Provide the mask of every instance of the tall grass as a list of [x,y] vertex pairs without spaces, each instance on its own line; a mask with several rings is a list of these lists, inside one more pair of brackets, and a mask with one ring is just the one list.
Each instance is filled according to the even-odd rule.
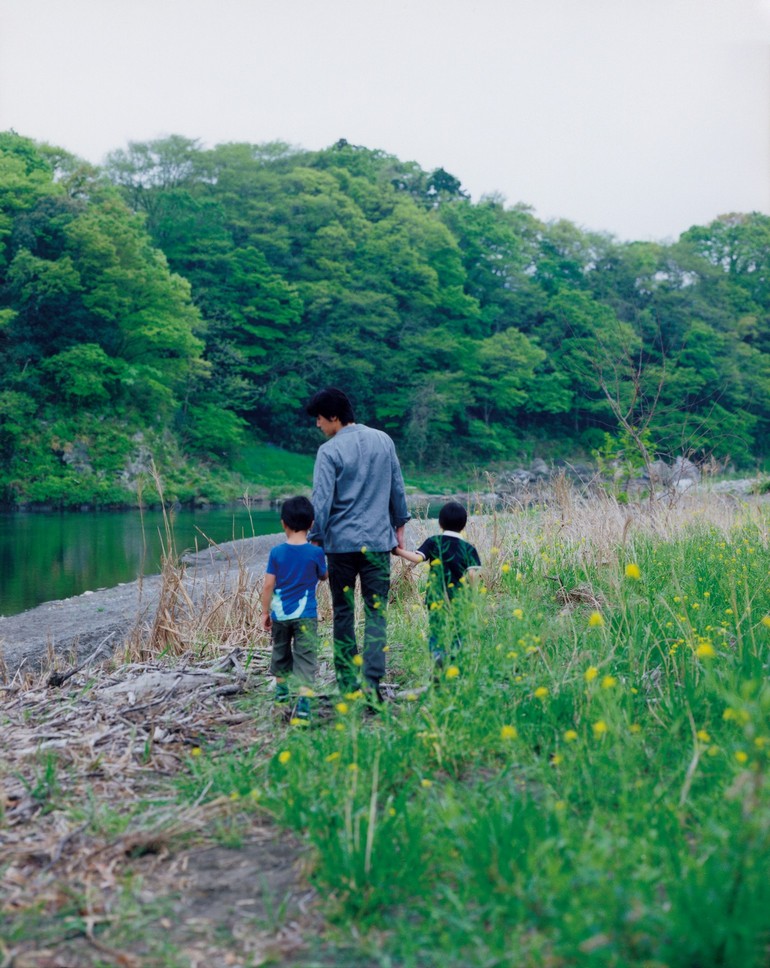
[[421,689],[430,679],[420,580],[410,571],[396,581],[390,615],[389,663],[401,697],[376,717],[366,716],[359,698],[339,697],[332,718],[307,729],[277,727],[271,753],[203,751],[178,787],[184,799],[223,794],[249,797],[288,828],[302,833],[313,848],[313,876],[339,940],[376,964],[413,966],[548,965],[746,966],[768,965],[770,935],[770,800],[767,776],[770,745],[770,555],[765,509],[712,503],[638,511],[607,503],[589,505],[567,496],[547,512],[473,520],[467,529],[485,561],[484,582],[456,606],[464,646],[437,688]]

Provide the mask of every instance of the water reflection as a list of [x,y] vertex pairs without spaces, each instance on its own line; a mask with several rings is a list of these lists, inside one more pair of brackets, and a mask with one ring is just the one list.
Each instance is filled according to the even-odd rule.
[[[145,512],[143,516],[135,512],[38,513],[0,514],[0,615],[15,614],[42,603],[134,580],[141,575],[158,573],[163,549],[167,544],[162,512]],[[218,543],[260,534],[280,532],[279,514],[274,511],[239,508],[198,511],[181,510],[172,514],[174,542],[177,551],[208,547],[210,540]]]

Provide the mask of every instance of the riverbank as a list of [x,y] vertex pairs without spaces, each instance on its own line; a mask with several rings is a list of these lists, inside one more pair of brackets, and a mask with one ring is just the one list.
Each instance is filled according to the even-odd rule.
[[[74,665],[83,663],[91,657],[103,659],[142,633],[155,619],[164,583],[164,575],[157,574],[111,588],[91,591],[63,600],[49,602],[17,615],[0,618],[0,654],[7,678],[28,672],[35,673],[52,660],[66,658]],[[282,533],[234,540],[200,552],[183,555],[179,574],[183,593],[193,605],[202,601],[212,588],[229,589],[237,582],[256,580],[264,571],[269,550],[283,539]]]

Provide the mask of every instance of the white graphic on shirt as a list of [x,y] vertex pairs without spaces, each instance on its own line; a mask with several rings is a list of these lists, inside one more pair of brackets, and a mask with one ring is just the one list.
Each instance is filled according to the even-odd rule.
[[282,621],[295,619],[301,617],[303,613],[308,600],[308,594],[307,590],[299,601],[296,609],[292,613],[288,614],[284,611],[280,589],[275,589],[273,596],[271,606],[277,620]]

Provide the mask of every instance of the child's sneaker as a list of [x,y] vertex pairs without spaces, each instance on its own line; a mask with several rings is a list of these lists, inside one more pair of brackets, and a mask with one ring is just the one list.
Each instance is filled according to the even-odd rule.
[[310,720],[310,699],[306,696],[299,696],[294,714],[296,718],[303,720]]
[[289,700],[289,692],[288,683],[281,682],[276,684],[274,699],[275,703],[287,703]]

